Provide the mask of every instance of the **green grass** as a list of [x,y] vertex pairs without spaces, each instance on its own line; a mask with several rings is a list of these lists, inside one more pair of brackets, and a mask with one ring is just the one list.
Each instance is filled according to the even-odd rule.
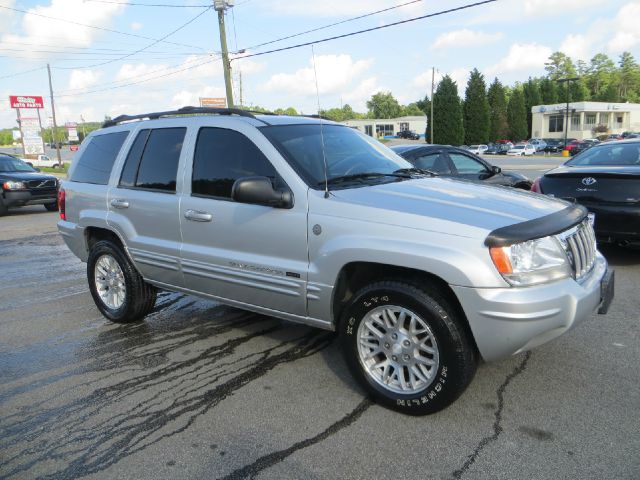
[[41,172],[46,173],[57,173],[61,174],[63,173],[67,173],[69,168],[69,164],[67,163],[66,162],[62,168],[59,167],[57,168],[41,167],[40,170]]

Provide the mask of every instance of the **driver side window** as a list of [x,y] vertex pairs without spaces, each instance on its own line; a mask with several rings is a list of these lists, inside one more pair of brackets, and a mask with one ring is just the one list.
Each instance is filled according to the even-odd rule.
[[485,166],[480,162],[468,156],[458,153],[449,153],[449,156],[459,174],[480,174],[488,172]]
[[451,172],[448,161],[445,154],[439,152],[435,152],[415,158],[412,162],[416,167],[432,171],[441,174],[450,174]]

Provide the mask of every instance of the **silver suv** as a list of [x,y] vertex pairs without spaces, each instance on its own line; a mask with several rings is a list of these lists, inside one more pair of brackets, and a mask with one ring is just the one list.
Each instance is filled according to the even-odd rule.
[[605,313],[613,295],[613,273],[597,249],[591,221],[585,208],[529,192],[442,178],[415,168],[377,141],[348,127],[314,118],[252,114],[243,110],[186,108],[177,111],[119,117],[90,135],[84,142],[61,189],[59,230],[72,252],[87,263],[88,282],[95,303],[104,316],[115,322],[138,321],[153,309],[157,288],[197,295],[256,312],[338,332],[346,360],[355,378],[382,404],[409,414],[429,414],[450,405],[472,381],[479,358],[489,361],[528,350],[561,335],[597,310]]

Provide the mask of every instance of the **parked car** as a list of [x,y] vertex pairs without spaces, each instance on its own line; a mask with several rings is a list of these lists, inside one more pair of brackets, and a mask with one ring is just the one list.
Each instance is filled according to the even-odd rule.
[[640,209],[639,205],[640,179],[640,140],[633,139],[616,142],[607,142],[596,145],[582,152],[555,169],[551,170],[535,181],[531,190],[582,204],[591,212],[595,214],[595,233],[600,241],[619,242],[640,242]]
[[564,139],[551,139],[547,140],[547,145],[543,151],[550,153],[555,153],[560,152],[565,149],[565,145],[577,140],[573,138],[568,138],[566,144],[565,143]]
[[536,153],[535,146],[528,144],[520,145],[514,145],[511,149],[507,151],[507,155],[511,156],[515,156],[532,155]]
[[506,155],[506,154],[513,146],[513,144],[509,143],[497,143],[499,144],[494,144],[490,145],[485,154],[502,155]]
[[420,135],[414,131],[410,130],[403,130],[399,132],[398,132],[397,136],[398,138],[419,140],[420,136]]
[[610,134],[607,138],[602,141],[605,142],[622,140],[625,138],[620,134]]
[[474,154],[479,155],[483,154],[484,153],[488,150],[488,146],[483,144],[479,144],[481,145],[473,145],[469,146],[466,150]]
[[5,215],[9,208],[31,205],[43,205],[49,211],[57,210],[58,179],[54,176],[40,173],[35,169],[20,159],[6,154],[0,154],[0,184],[1,188],[0,205],[0,216]]
[[43,168],[43,167],[48,168],[57,168],[60,166],[58,162],[57,158],[53,159],[46,155],[39,154],[36,159],[28,159],[22,158],[26,163],[34,167]]
[[575,144],[573,146],[569,151],[570,155],[574,156],[583,151],[595,145],[600,143],[600,141],[596,139],[595,140],[589,139],[584,139],[586,140],[579,141]]
[[262,314],[338,332],[348,368],[368,393],[383,405],[412,415],[434,413],[453,403],[472,381],[479,357],[490,361],[527,350],[557,337],[596,311],[605,312],[613,295],[613,274],[592,241],[592,231],[585,208],[528,192],[439,177],[417,168],[377,141],[347,126],[314,118],[254,114],[242,110],[187,107],[176,111],[117,117],[89,135],[81,147],[60,192],[60,232],[69,249],[87,264],[88,285],[97,307],[106,318],[119,323],[140,320],[154,308],[157,288],[194,294]]
[[527,177],[515,172],[503,172],[501,168],[493,165],[467,150],[445,145],[395,145],[390,148],[416,167],[434,172],[443,177],[450,177],[482,182],[488,184],[500,185],[518,188],[525,190],[530,190],[532,183]]
[[532,138],[527,142],[535,146],[536,152],[544,151],[545,148],[547,144],[545,140],[541,139]]

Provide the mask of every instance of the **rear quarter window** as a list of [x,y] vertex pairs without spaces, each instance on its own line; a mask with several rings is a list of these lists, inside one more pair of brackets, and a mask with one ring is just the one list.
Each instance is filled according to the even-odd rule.
[[71,181],[78,182],[105,185],[108,183],[112,168],[116,158],[124,142],[128,135],[129,131],[122,131],[113,133],[98,135],[91,138],[82,155],[78,160],[70,178]]

